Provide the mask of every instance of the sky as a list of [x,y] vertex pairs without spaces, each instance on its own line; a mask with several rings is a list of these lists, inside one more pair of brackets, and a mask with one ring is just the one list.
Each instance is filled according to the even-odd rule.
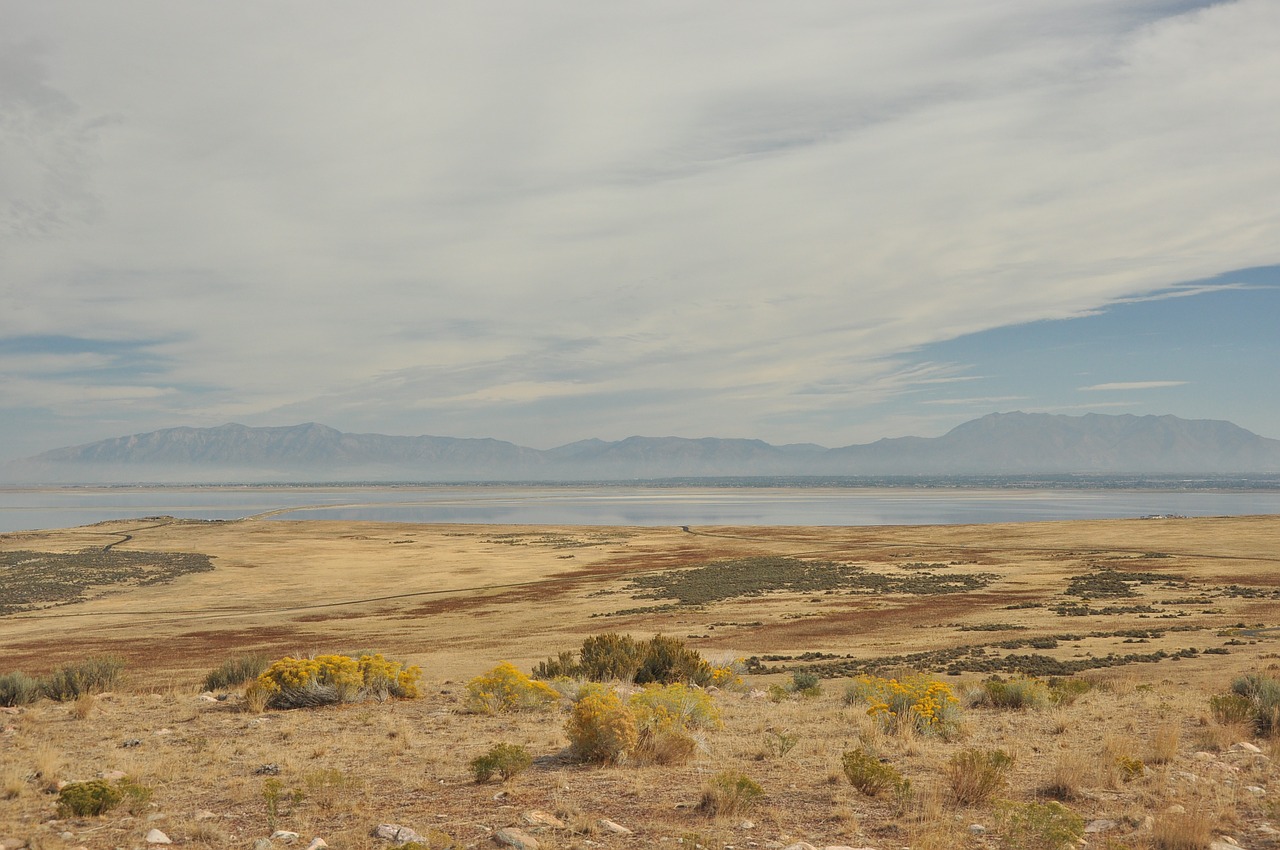
[[0,461],[94,440],[176,426],[325,424],[349,432],[497,438],[543,449],[586,437],[723,436],[838,446],[909,434],[932,436],[992,411],[1158,414],[1230,420],[1265,436],[1280,437],[1277,319],[1280,308],[1280,4],[1270,0],[972,0],[652,3],[550,2],[86,2],[0,0]]

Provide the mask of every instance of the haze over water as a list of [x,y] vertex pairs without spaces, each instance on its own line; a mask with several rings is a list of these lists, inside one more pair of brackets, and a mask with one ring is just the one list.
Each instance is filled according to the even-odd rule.
[[272,521],[325,520],[439,523],[662,526],[667,525],[928,525],[1139,517],[1153,515],[1208,516],[1280,513],[1280,491],[1246,491],[1011,488],[771,487],[540,485],[442,486],[226,487],[0,488],[0,532],[79,526],[107,520],[167,515],[185,519],[229,520],[275,512]]

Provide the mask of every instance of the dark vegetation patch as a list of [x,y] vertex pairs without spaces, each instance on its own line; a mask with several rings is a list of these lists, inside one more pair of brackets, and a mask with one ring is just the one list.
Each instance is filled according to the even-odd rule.
[[92,589],[148,586],[166,583],[185,574],[212,571],[213,567],[209,556],[195,553],[145,552],[91,549],[73,553],[54,553],[23,550],[0,553],[0,615],[85,601]]
[[1028,626],[1009,623],[988,623],[984,624],[962,624],[957,627],[959,631],[991,632],[1002,631],[1011,631],[1026,630]]
[[1075,576],[1069,582],[1064,593],[1084,600],[1106,598],[1132,598],[1138,595],[1134,589],[1134,585],[1144,585],[1164,583],[1168,586],[1177,586],[1169,576],[1156,573],[1120,571],[1111,569],[1100,569],[1092,572]]
[[843,590],[859,593],[887,593],[926,595],[971,591],[986,587],[995,576],[988,574],[955,574],[941,575],[925,572],[914,573],[908,576],[888,576],[869,572],[858,566],[827,561],[807,561],[781,556],[762,556],[714,562],[700,567],[640,576],[631,579],[630,588],[639,599],[673,599],[683,606],[699,606],[735,598],[760,596],[772,592],[806,592]]
[[[954,676],[968,672],[1018,674],[1036,676],[1067,676],[1087,670],[1194,657],[1201,651],[1193,647],[1170,651],[1160,650],[1148,653],[1116,653],[1063,660],[1039,653],[1001,653],[996,650],[1039,649],[1055,649],[1059,642],[1076,642],[1089,638],[1107,638],[1122,637],[1144,639],[1164,637],[1166,630],[1125,629],[1114,631],[1097,631],[1086,634],[1066,634],[1036,637],[905,654],[859,659],[827,653],[809,652],[797,655],[769,655],[746,659],[748,672],[758,674],[783,673],[797,669],[793,662],[805,663],[804,669],[824,678],[834,678],[881,674],[905,667],[925,672],[945,672]],[[1170,632],[1199,631],[1199,626],[1169,627]],[[765,662],[783,662],[776,667]]]
[[1107,606],[1097,608],[1081,603],[1062,603],[1052,607],[1053,612],[1060,616],[1093,616],[1144,613],[1160,613],[1160,609],[1147,605]]

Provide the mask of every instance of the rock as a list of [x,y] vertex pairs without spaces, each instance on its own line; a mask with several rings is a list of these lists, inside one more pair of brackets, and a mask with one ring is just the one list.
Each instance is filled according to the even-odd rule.
[[254,842],[253,850],[273,850],[274,846],[270,840],[266,838],[261,838]]
[[1241,850],[1240,846],[1227,836],[1223,836],[1218,840],[1211,842],[1209,846],[1209,850]]
[[197,701],[216,703],[219,701],[217,697],[210,693],[206,693],[198,696]]
[[566,823],[554,815],[544,811],[538,810],[531,810],[521,814],[521,820],[527,825],[535,827],[540,827],[556,829],[563,829],[567,827]]
[[24,850],[27,846],[26,840],[8,836],[0,837],[0,850]]
[[1167,807],[1164,811],[1168,814],[1186,814],[1186,809],[1182,805],[1174,803]]
[[1216,760],[1216,756],[1211,753],[1203,751],[1198,751],[1193,754],[1193,758],[1198,761],[1207,762],[1211,762]]
[[279,775],[281,769],[279,765],[275,763],[267,763],[255,768],[253,772],[254,775]]
[[1245,791],[1255,796],[1262,797],[1266,795],[1266,790],[1262,787],[1254,785],[1249,785],[1244,788]]
[[131,748],[139,746],[142,744],[142,740],[135,738],[131,738],[129,739],[125,739],[119,746],[123,748]]
[[1231,746],[1231,750],[1247,752],[1255,754],[1261,754],[1262,750],[1257,746],[1249,742],[1239,742]]
[[275,830],[269,838],[273,842],[278,841],[285,844],[291,844],[300,837],[298,833],[285,830]]
[[1116,827],[1116,822],[1108,819],[1096,819],[1088,823],[1084,829],[1084,833],[1089,834],[1096,834],[1108,831]]
[[193,818],[194,820],[199,821],[215,819],[219,816],[215,813],[208,810],[200,810],[194,813]]
[[511,828],[498,829],[493,835],[494,840],[499,844],[511,847],[517,850],[538,850],[540,845],[534,838],[518,828]]
[[426,844],[426,839],[408,827],[391,824],[379,824],[371,833],[373,837],[389,841],[397,845],[413,842]]
[[755,825],[754,822],[748,819],[745,819],[738,824],[739,829],[747,830],[754,829]]
[[986,829],[984,825],[976,823],[972,823],[968,828],[968,832],[972,835],[982,835],[986,833]]
[[597,821],[597,826],[603,831],[611,834],[620,835],[628,835],[633,834],[632,830],[609,819],[602,818]]
[[164,832],[158,829],[154,828],[146,833],[145,840],[146,843],[151,844],[165,845],[174,843]]
[[306,850],[322,850],[330,846],[325,842],[323,838],[317,837],[307,846]]
[[1154,829],[1155,820],[1154,816],[1149,814],[1144,817],[1139,825],[1139,831],[1148,832]]

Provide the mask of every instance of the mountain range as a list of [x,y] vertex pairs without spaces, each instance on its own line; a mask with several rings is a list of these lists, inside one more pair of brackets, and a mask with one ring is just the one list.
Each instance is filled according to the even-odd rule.
[[542,451],[499,440],[344,433],[316,423],[279,427],[251,427],[233,424],[209,428],[178,427],[53,450],[0,468],[0,481],[54,483],[337,481],[511,481],[612,480],[697,477],[1084,474],[1219,474],[1280,472],[1280,440],[1265,438],[1223,420],[1185,420],[1174,416],[1088,415],[1077,416],[1015,412],[991,414],[965,423],[937,438],[903,437],[832,449],[812,444],[774,445],[755,439],[632,437],[617,441],[589,439]]

